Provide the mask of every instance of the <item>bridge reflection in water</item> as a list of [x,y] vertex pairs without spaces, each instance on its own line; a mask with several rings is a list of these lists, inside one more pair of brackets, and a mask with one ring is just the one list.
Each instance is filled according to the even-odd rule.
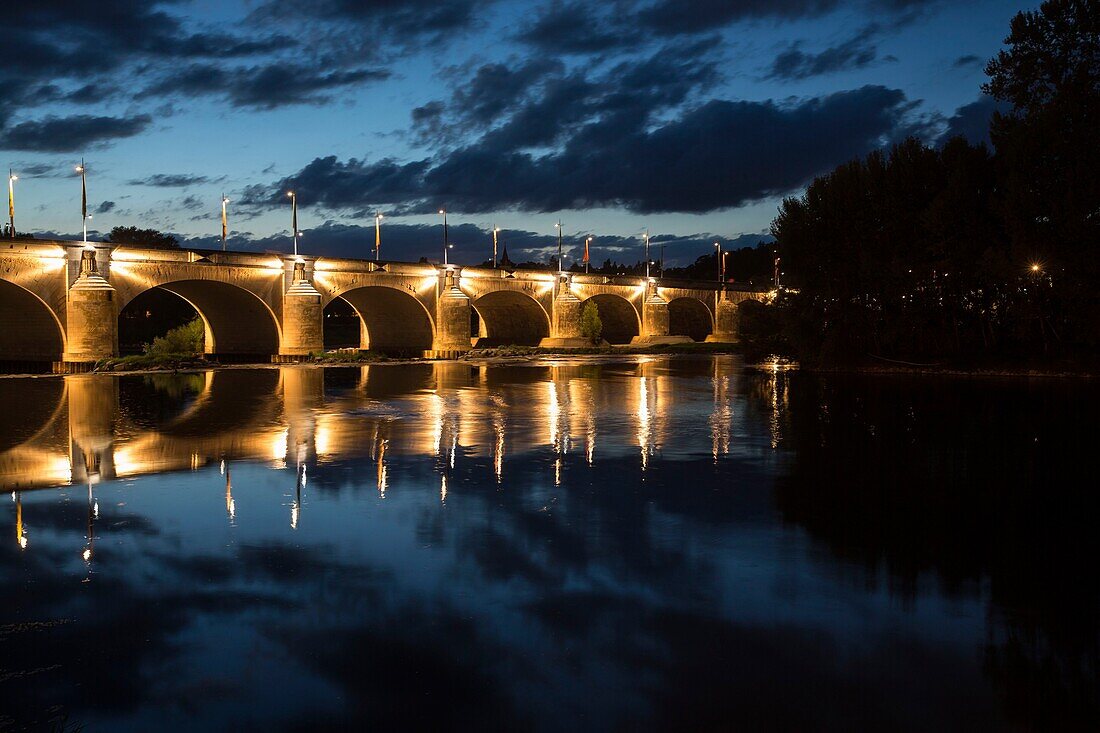
[[[592,464],[602,458],[635,453],[643,472],[656,455],[685,448],[669,446],[671,415],[690,420],[695,416],[711,426],[713,458],[728,452],[738,425],[733,403],[742,367],[734,358],[682,362],[646,357],[610,364],[564,361],[550,364],[488,367],[449,362],[328,369],[296,366],[137,376],[79,375],[52,378],[0,380],[0,398],[7,404],[26,404],[26,410],[6,412],[0,425],[0,484],[17,501],[17,541],[27,545],[20,494],[24,491],[71,485],[89,487],[89,546],[96,512],[94,488],[99,482],[218,465],[225,482],[225,512],[235,522],[236,506],[232,493],[232,463],[264,461],[277,469],[293,469],[297,478],[290,523],[299,524],[302,493],[315,466],[367,459],[374,463],[377,493],[383,498],[394,479],[392,461],[401,456],[430,458],[440,477],[441,499],[446,499],[447,476],[460,461],[485,470],[490,481],[505,482],[510,456],[545,450],[551,458],[555,486],[572,461]],[[678,376],[709,376],[713,393],[710,404],[672,386]],[[780,438],[779,400],[783,399],[777,376],[763,383],[775,394],[758,402],[774,406],[773,443]]]

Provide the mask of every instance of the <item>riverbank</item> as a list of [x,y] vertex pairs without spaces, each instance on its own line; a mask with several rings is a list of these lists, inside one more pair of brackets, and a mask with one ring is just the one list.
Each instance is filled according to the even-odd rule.
[[[108,360],[98,365],[91,373],[130,375],[170,373],[195,373],[213,370],[275,369],[289,366],[334,368],[369,365],[400,366],[448,361],[482,366],[531,363],[549,359],[578,358],[593,363],[605,363],[632,356],[663,356],[677,358],[735,353],[743,357],[747,368],[778,370],[799,370],[819,375],[922,376],[987,378],[1076,378],[1090,379],[1100,376],[1100,369],[1073,365],[1038,365],[978,364],[970,365],[889,363],[883,362],[837,365],[805,365],[788,356],[764,352],[749,343],[691,343],[644,346],[606,345],[577,349],[551,349],[523,346],[510,346],[475,349],[456,360],[392,357],[370,352],[344,351],[318,354],[300,361],[280,364],[267,362],[226,364],[192,356],[168,356],[150,357],[143,355]],[[0,374],[0,378],[52,377],[61,375],[47,374]]]

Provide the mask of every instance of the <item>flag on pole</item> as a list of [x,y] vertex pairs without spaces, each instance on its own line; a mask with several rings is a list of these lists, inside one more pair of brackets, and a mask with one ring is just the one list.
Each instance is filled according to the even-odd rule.
[[726,252],[722,251],[724,252],[720,252],[720,264],[721,280],[724,282],[726,279]]
[[226,205],[228,201],[223,194],[222,203],[222,215],[221,220],[222,228],[221,237],[222,239],[223,249],[224,251],[227,239],[227,216]]
[[297,209],[296,196],[292,196],[292,235],[296,242],[298,234],[297,213]]
[[590,238],[586,238],[585,241],[584,252],[582,262],[586,264],[590,262],[589,244]]
[[83,158],[80,167],[82,183],[82,219],[87,220],[87,203],[86,180],[86,168]]
[[15,237],[14,226],[14,188],[13,183],[15,179],[12,170],[9,168],[9,195],[8,199],[9,207],[10,236]]
[[380,237],[380,216],[376,214],[375,220],[376,224],[376,236],[375,247],[376,259],[379,257],[381,240]]

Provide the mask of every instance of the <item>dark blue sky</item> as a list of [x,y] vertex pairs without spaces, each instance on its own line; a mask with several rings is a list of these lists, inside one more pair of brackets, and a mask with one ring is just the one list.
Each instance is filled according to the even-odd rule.
[[72,164],[86,156],[95,230],[130,224],[216,241],[221,193],[229,195],[234,247],[287,248],[290,218],[285,190],[298,190],[304,251],[365,257],[373,243],[372,212],[384,212],[383,256],[405,259],[439,255],[438,208],[448,207],[459,262],[486,260],[491,226],[500,225],[514,258],[542,256],[560,216],[572,246],[586,233],[597,235],[595,259],[640,260],[636,238],[645,228],[667,243],[669,261],[687,261],[706,251],[715,237],[752,244],[767,230],[779,201],[838,163],[910,134],[934,142],[955,131],[979,140],[992,106],[980,93],[984,64],[1000,47],[1012,15],[1033,5],[1001,0],[590,0],[531,2],[480,0],[279,0],[147,2],[143,0],[15,0],[6,7],[0,83],[0,149],[17,174],[17,225],[36,232],[79,232],[79,185]]

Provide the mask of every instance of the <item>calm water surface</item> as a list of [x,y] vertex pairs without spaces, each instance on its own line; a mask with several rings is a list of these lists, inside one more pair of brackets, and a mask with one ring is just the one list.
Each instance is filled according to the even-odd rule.
[[1100,595],[1096,488],[1098,389],[1091,381],[831,377],[747,367],[734,356],[677,360],[643,358],[604,364],[574,360],[488,367],[461,364],[236,370],[190,375],[0,379],[0,477],[4,490],[0,552],[0,730],[278,730],[449,727],[500,729],[1040,730],[1097,728]]

